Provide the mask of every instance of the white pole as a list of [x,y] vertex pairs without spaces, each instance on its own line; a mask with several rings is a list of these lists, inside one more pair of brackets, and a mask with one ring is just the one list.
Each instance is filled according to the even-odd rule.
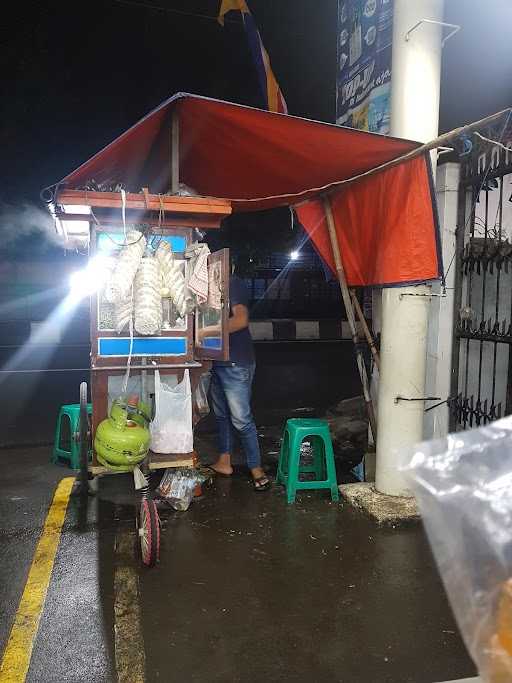
[[435,139],[438,134],[440,86],[442,26],[427,23],[422,23],[410,33],[406,41],[406,36],[413,27],[424,19],[442,21],[444,0],[395,0],[394,9],[391,102],[391,135],[424,142]]
[[[378,395],[378,430],[376,465],[376,489],[388,495],[411,495],[398,468],[399,453],[401,448],[412,445],[422,439],[424,402],[399,400],[406,398],[421,398],[425,396],[425,375],[430,287],[424,286],[385,288],[382,295],[381,366]],[[426,142],[438,136],[442,27],[428,23],[422,23],[410,33],[407,41],[406,36],[413,27],[424,19],[443,21],[443,0],[394,0],[394,15],[392,67],[391,135]]]
[[428,317],[430,302],[430,286],[383,289],[382,302],[383,319],[380,356],[381,364],[378,407],[378,432],[376,462],[376,490],[389,495],[405,496],[410,494],[397,468],[400,449],[421,441],[424,417],[424,401],[404,399],[424,398]]

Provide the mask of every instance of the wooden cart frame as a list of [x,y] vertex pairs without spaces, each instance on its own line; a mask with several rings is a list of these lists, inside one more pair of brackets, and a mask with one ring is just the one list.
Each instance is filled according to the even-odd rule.
[[[108,416],[109,405],[109,378],[124,376],[127,370],[128,352],[103,352],[104,347],[114,348],[122,337],[113,329],[101,329],[98,313],[100,293],[93,293],[90,298],[91,375],[90,392],[92,407],[92,419],[87,416],[87,385],[80,387],[81,416],[79,435],[81,447],[81,490],[85,498],[90,494],[90,478],[113,472],[98,462],[94,448],[94,438],[98,424]],[[229,250],[223,249],[208,256],[209,266],[216,262],[220,263],[222,299],[220,349],[202,347],[197,334],[197,317],[194,313],[187,315],[185,329],[162,330],[158,338],[165,346],[165,340],[180,340],[181,352],[133,352],[130,363],[130,376],[144,377],[158,369],[162,376],[174,376],[181,382],[185,370],[189,370],[193,395],[202,375],[209,370],[213,360],[227,360],[229,353],[228,319],[229,315]],[[194,228],[218,229],[221,219],[231,213],[231,204],[226,201],[200,197],[152,195],[145,188],[141,194],[126,193],[124,204],[127,225],[143,225],[151,234],[163,238],[177,238],[185,249],[194,240]],[[63,188],[56,193],[57,217],[65,221],[84,220],[83,207],[74,214],[73,206],[88,207],[90,220],[89,258],[95,257],[100,252],[99,238],[103,233],[123,235],[122,198],[119,192],[93,192],[86,190],[68,190]],[[196,451],[186,454],[158,454],[150,452],[140,468],[147,481],[140,487],[141,497],[136,516],[140,539],[143,562],[150,567],[158,561],[160,540],[158,512],[150,491],[149,480],[152,471],[170,467],[194,467],[199,463]],[[133,349],[138,338],[148,341],[147,337],[133,333]],[[193,423],[197,423],[199,416],[194,404]],[[176,256],[184,259],[184,253],[178,252]],[[89,462],[89,453],[92,448],[92,462]]]

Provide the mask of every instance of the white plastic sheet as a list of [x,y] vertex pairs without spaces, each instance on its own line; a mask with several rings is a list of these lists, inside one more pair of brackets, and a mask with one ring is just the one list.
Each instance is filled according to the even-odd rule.
[[193,448],[192,413],[192,400],[189,370],[185,369],[182,382],[173,387],[171,387],[161,380],[159,371],[155,370],[155,417],[150,425],[151,439],[150,447],[153,452],[166,454],[173,453],[191,453]]
[[504,683],[512,681],[512,417],[507,417],[490,425],[466,432],[457,433],[440,440],[422,443],[406,455],[402,469],[416,495],[428,536],[459,627],[468,649],[485,683]]

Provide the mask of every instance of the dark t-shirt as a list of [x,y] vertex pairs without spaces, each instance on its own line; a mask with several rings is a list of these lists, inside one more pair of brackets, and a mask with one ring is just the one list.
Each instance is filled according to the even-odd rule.
[[[253,364],[255,360],[253,344],[249,328],[248,327],[228,335],[229,339],[230,357],[229,362],[247,366]],[[229,288],[230,300],[230,314],[232,314],[233,307],[239,304],[249,307],[249,297],[247,289],[243,280],[236,276],[231,276]],[[217,364],[224,364],[220,362]]]

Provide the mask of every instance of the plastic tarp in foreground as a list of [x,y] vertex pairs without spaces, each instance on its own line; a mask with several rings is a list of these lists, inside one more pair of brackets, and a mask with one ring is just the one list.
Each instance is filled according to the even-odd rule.
[[420,144],[191,95],[179,94],[168,100],[61,181],[68,189],[80,189],[91,179],[110,186],[122,183],[127,190],[135,192],[146,186],[151,193],[166,193],[170,187],[172,118],[177,115],[179,122],[179,156],[180,180],[200,195],[230,199],[235,211],[252,211],[287,205],[295,206],[300,220],[321,255],[334,271],[334,262],[319,192],[329,189],[343,263],[349,285],[384,285],[435,279],[441,275],[436,217],[428,156],[420,156],[388,169],[337,187],[331,186],[377,167],[417,148]]

